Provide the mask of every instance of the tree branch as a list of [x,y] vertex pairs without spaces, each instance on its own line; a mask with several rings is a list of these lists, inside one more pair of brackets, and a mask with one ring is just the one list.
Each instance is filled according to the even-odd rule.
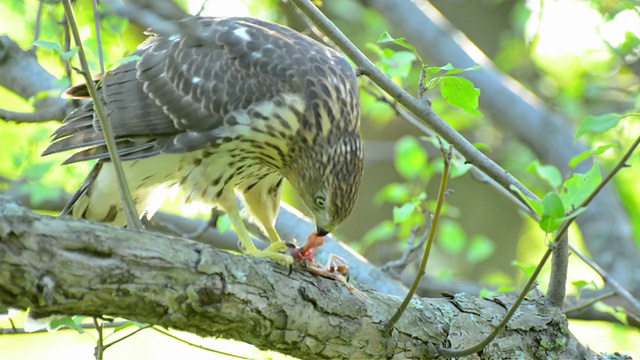
[[[39,94],[51,91],[58,95],[61,93],[60,81],[39,65],[38,60],[32,52],[22,50],[16,43],[7,36],[0,36],[0,86],[7,88],[26,100]],[[47,120],[61,120],[67,113],[67,102],[57,96],[46,96],[34,102],[34,106],[37,111],[33,113],[23,113],[0,109],[0,119],[24,122],[39,122]]]
[[[407,41],[416,47],[421,56],[436,64],[452,63],[457,67],[462,68],[479,64],[483,66],[484,71],[468,72],[462,75],[470,79],[483,93],[480,99],[480,105],[489,118],[501,127],[515,133],[547,163],[552,164],[566,172],[569,160],[585,148],[581,143],[574,145],[574,132],[571,124],[560,114],[552,110],[540,99],[508,75],[500,71],[470,40],[443,17],[430,3],[425,1],[415,2],[411,0],[365,0],[364,2],[385,16],[398,36],[406,37]],[[628,215],[614,187],[606,187],[593,202],[590,208],[578,218],[577,222],[593,258],[615,278],[636,294],[640,293],[640,278],[634,275],[640,273],[640,255],[633,237],[634,232]]]
[[539,200],[532,192],[509,173],[479,151],[465,138],[450,126],[432,110],[430,106],[412,96],[385,75],[334,25],[308,0],[291,0],[305,15],[309,17],[320,30],[332,39],[335,43],[372,81],[415,115],[444,139],[455,147],[465,158],[467,162],[475,166],[497,182],[504,188],[512,192],[518,197],[521,196],[511,189],[512,185],[526,196],[532,199]]
[[[106,315],[122,317],[173,328],[205,336],[217,336],[245,341],[264,349],[273,349],[289,355],[307,359],[348,358],[389,358],[395,356],[411,358],[434,358],[436,347],[446,344],[453,348],[464,347],[490,331],[493,319],[502,318],[513,297],[504,296],[491,300],[460,294],[450,299],[416,299],[388,338],[382,333],[384,322],[398,306],[399,299],[367,290],[371,303],[363,303],[336,282],[295,269],[289,277],[287,269],[269,261],[229,254],[200,243],[148,233],[137,233],[96,223],[37,215],[4,198],[0,198],[0,304],[23,309],[30,308],[40,315],[63,314]],[[502,358],[519,353],[528,358],[593,358],[595,354],[582,348],[568,332],[566,321],[559,310],[546,305],[540,296],[532,296],[520,309],[519,315],[512,320],[493,346],[484,350],[483,357]],[[550,347],[539,347],[542,338]]]

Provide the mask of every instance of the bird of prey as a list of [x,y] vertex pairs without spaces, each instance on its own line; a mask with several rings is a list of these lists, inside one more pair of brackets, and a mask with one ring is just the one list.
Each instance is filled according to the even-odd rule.
[[[283,188],[283,178],[287,179],[314,216],[319,237],[329,233],[350,214],[356,201],[363,171],[363,151],[359,131],[360,115],[359,94],[356,76],[348,61],[335,51],[289,28],[252,18],[225,18],[191,17],[181,21],[180,28],[191,30],[171,35],[154,35],[141,45],[127,62],[110,71],[97,83],[99,97],[106,110],[136,207],[140,215],[152,215],[161,203],[156,188],[177,185],[185,191],[187,201],[199,199],[227,212],[245,253],[290,264],[292,260],[274,227]],[[88,101],[65,119],[65,123],[52,134],[52,142],[43,155],[78,149],[64,164],[97,159],[92,181],[85,182],[65,211],[75,217],[121,225],[127,224],[118,192],[114,171],[92,101]],[[259,225],[272,242],[266,250],[257,250],[239,212],[236,195],[243,197],[250,219]],[[86,87],[78,86],[68,92],[73,96],[86,97]]]

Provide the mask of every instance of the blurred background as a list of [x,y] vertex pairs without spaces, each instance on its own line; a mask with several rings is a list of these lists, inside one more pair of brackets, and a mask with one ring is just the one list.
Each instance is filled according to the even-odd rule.
[[[640,11],[638,1],[593,0],[439,0],[428,3],[417,0],[416,4],[451,21],[441,24],[449,36],[459,36],[459,30],[499,68],[543,101],[547,108],[561,114],[574,131],[587,116],[631,113],[639,109],[640,45]],[[358,205],[351,216],[334,234],[377,266],[401,257],[414,228],[424,224],[424,216],[417,210],[405,223],[394,222],[394,210],[426,192],[425,210],[431,208],[437,193],[442,160],[438,149],[421,131],[398,116],[393,107],[370,94],[366,80],[362,79],[362,133],[365,140],[366,162],[364,182]],[[450,182],[445,214],[427,273],[438,280],[473,284],[472,289],[518,289],[525,278],[523,268],[538,263],[548,240],[537,224],[518,212],[514,205],[492,188],[473,179],[459,163],[457,176]],[[14,195],[33,208],[55,215],[84,179],[92,164],[59,165],[65,156],[39,158],[58,122],[30,124],[0,121],[0,191]],[[514,130],[501,124],[510,122],[483,111],[483,103],[494,94],[480,87],[480,109],[485,116],[475,115],[446,103],[437,87],[425,93],[435,111],[485,153],[540,196],[553,189],[541,174],[540,156]],[[376,43],[385,30],[394,38],[406,37],[409,43],[421,34],[402,34],[375,0],[324,0],[320,9],[373,61],[412,94],[417,94],[421,66],[411,52],[399,46]],[[95,342],[90,335],[66,331],[50,335],[0,335],[0,359],[36,358],[85,359],[92,356]],[[189,12],[212,16],[251,16],[287,25],[313,36],[290,3],[273,0],[211,0],[175,1]],[[597,352],[619,352],[640,357],[640,330],[616,322],[571,320],[570,328],[580,341]],[[221,355],[210,354],[148,330],[106,352],[110,358],[154,359],[174,350],[192,358],[216,358]],[[0,35],[7,35],[24,49],[33,47],[39,3],[35,0],[11,0],[0,3]],[[143,30],[114,15],[106,14],[102,19],[104,59],[107,68],[132,52],[144,38]],[[616,144],[597,158],[605,175],[640,133],[638,117],[623,117],[616,128],[599,136],[582,137],[590,149],[604,144]],[[636,247],[640,238],[640,156],[635,155],[614,182],[632,226]],[[96,73],[100,72],[91,1],[80,1],[75,6],[91,65]],[[63,17],[62,5],[47,2],[42,8],[38,39],[63,44],[64,38],[59,22]],[[585,281],[589,290],[602,289],[603,281],[575,256],[570,257],[568,292],[577,293],[571,282]],[[279,354],[258,352],[249,345],[200,339],[188,334],[181,334],[200,344],[254,358],[281,358]],[[61,81],[61,89],[70,84],[59,53],[41,48],[37,50],[38,62]],[[0,86],[0,108],[15,111],[31,111],[34,99],[24,99]],[[164,210],[205,218],[209,212],[205,207],[185,208],[177,197]],[[446,62],[431,62],[447,56],[429,54],[440,49],[437,43],[425,51],[420,47],[418,53],[431,67],[445,66]],[[570,241],[576,248],[589,253],[582,241],[581,229],[572,227]],[[287,189],[285,201],[305,211],[294,193]],[[540,290],[547,290],[548,268],[539,279]],[[0,319],[0,330],[12,328],[7,317]],[[559,168],[564,180],[571,175],[567,164]],[[81,76],[73,75],[72,84],[81,83]],[[20,326],[22,314],[11,318]],[[451,59],[454,67],[468,67]],[[409,267],[407,277],[416,271]]]

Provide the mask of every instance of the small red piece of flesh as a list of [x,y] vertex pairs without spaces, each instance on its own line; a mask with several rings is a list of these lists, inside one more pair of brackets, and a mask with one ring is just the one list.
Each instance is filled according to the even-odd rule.
[[317,251],[320,246],[324,245],[325,241],[324,237],[318,235],[314,231],[308,238],[306,243],[303,247],[295,249],[292,253],[294,259],[299,262],[303,262],[307,261],[311,263],[315,262],[315,255]]

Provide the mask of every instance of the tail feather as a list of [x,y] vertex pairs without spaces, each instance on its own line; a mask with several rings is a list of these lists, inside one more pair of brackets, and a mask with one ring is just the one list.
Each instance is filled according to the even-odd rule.
[[[122,226],[126,225],[126,218],[118,188],[117,181],[113,164],[109,162],[98,162],[94,167],[82,185],[62,211],[61,215],[70,215],[79,218]],[[165,155],[155,157],[123,162],[123,166],[127,180],[138,214],[145,214],[150,217],[155,213],[168,194],[167,189],[176,183],[176,175],[181,155]]]
[[59,215],[71,215],[72,208],[76,205],[79,199],[86,196],[87,192],[95,181],[102,167],[103,163],[98,163],[94,166],[81,186],[74,194],[69,202],[65,206]]

